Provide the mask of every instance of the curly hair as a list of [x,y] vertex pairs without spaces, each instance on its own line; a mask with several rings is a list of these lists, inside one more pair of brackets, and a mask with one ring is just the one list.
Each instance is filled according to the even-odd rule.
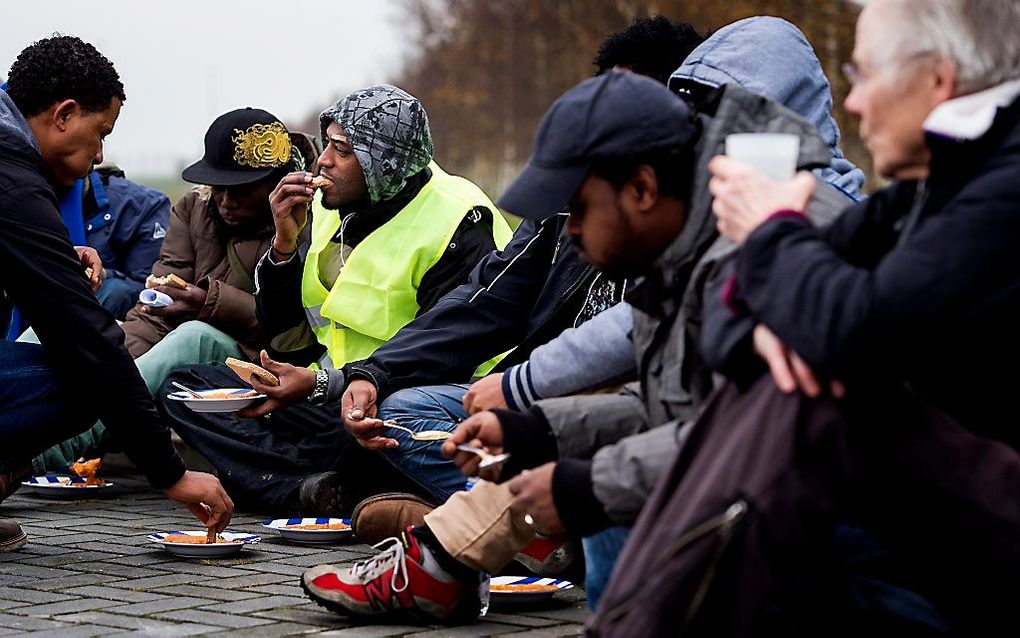
[[661,15],[635,19],[625,30],[610,35],[601,46],[593,61],[597,69],[595,75],[600,75],[617,66],[624,66],[637,73],[653,78],[665,85],[670,76],[693,50],[704,41],[704,37],[698,33],[692,25],[682,22],[674,22]]
[[124,87],[111,61],[104,56],[92,45],[74,36],[56,35],[30,44],[20,53],[9,71],[7,92],[25,118],[39,114],[56,102],[73,99],[87,112],[97,112],[108,108],[114,96],[125,102]]

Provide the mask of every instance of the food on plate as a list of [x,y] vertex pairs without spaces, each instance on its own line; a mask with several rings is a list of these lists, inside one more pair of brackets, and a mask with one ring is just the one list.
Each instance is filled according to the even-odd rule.
[[286,529],[299,530],[345,530],[350,529],[350,525],[343,523],[330,523],[328,524],[298,524],[286,525]]
[[168,534],[163,540],[170,543],[199,544],[224,543],[241,543],[241,540],[228,540],[219,534],[215,535],[214,540],[210,540],[209,537],[203,536],[183,534]]
[[327,188],[326,187],[332,186],[333,182],[328,178],[321,175],[317,175],[312,178],[310,184],[313,189]]
[[556,591],[559,589],[556,585],[550,584],[546,585],[540,584],[490,584],[490,590],[500,592],[541,592]]
[[178,276],[172,273],[161,277],[159,277],[150,274],[146,279],[145,284],[145,288],[153,288],[157,286],[167,286],[182,289],[186,289],[188,286],[187,282]]
[[412,437],[416,440],[423,441],[432,441],[445,440],[451,437],[453,433],[439,430],[428,430],[424,431],[418,432]]
[[237,399],[250,398],[258,396],[258,392],[251,390],[243,392],[238,392],[235,390],[222,390],[218,391],[205,392],[201,395],[203,400],[226,399]]
[[81,487],[106,484],[102,479],[96,479],[95,475],[101,466],[101,459],[97,458],[86,461],[83,457],[70,465],[70,470],[80,477],[86,480],[84,483],[71,483],[72,486]]
[[240,360],[229,356],[224,363],[243,381],[250,383],[252,378],[256,379],[263,384],[275,387],[281,385],[278,377],[256,364]]

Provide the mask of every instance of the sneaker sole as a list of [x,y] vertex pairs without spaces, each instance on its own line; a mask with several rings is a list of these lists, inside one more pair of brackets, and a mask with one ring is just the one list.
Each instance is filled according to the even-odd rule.
[[392,620],[405,620],[417,624],[421,623],[447,625],[461,625],[472,624],[478,620],[477,615],[467,620],[455,613],[453,617],[446,619],[442,619],[430,616],[418,609],[412,610],[405,609],[389,611],[371,615],[360,615],[339,603],[320,596],[311,589],[303,577],[299,579],[301,587],[305,594],[318,605],[331,612],[349,618],[355,618],[362,621],[366,624],[376,624]]
[[13,552],[19,550],[28,543],[28,537],[26,533],[22,532],[20,536],[10,540],[0,543],[0,553]]

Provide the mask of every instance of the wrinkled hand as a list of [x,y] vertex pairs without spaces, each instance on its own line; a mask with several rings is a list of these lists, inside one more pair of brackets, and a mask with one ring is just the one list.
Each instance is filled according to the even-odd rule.
[[566,529],[559,515],[553,499],[552,480],[555,465],[554,461],[543,465],[533,470],[525,470],[511,480],[508,484],[508,488],[514,497],[513,509],[518,512],[523,512],[531,516],[535,530],[547,535],[565,533]]
[[98,253],[94,248],[86,246],[75,246],[74,248],[78,255],[79,259],[89,278],[93,293],[97,292],[102,285],[102,279],[104,270],[102,262]]
[[153,289],[167,295],[174,301],[170,305],[162,308],[142,305],[139,312],[156,316],[161,316],[171,321],[178,323],[196,319],[205,305],[208,294],[206,290],[192,284],[188,284],[186,290],[169,286],[157,286]]
[[474,414],[483,410],[500,409],[507,409],[507,404],[503,392],[502,384],[503,372],[489,375],[472,384],[463,399],[463,407],[468,414]]
[[245,418],[257,418],[266,416],[277,410],[297,403],[308,398],[314,390],[315,384],[315,372],[307,368],[298,367],[271,359],[266,351],[262,350],[260,354],[261,366],[278,377],[280,381],[280,386],[269,386],[261,382],[253,375],[248,383],[258,392],[266,395],[267,399],[263,402],[238,411],[238,415]]
[[280,253],[292,253],[296,250],[298,238],[307,221],[307,205],[312,201],[314,190],[310,185],[312,173],[300,171],[287,174],[271,193],[269,199],[276,231],[273,247]]
[[362,447],[372,450],[379,450],[398,447],[398,443],[395,439],[384,436],[387,430],[383,425],[381,420],[377,418],[377,389],[371,382],[359,379],[352,382],[348,385],[341,402],[341,415],[346,429]]
[[[790,349],[773,333],[764,325],[759,324],[754,330],[753,339],[755,352],[765,360],[775,383],[781,392],[789,394],[799,390],[809,397],[816,398],[822,394],[822,386],[811,369],[796,352]],[[833,397],[842,398],[846,392],[842,382],[832,381],[829,388]]]
[[200,472],[186,471],[179,481],[164,491],[167,497],[176,502],[186,506],[207,528],[215,529],[217,533],[223,531],[231,520],[234,504],[222,486],[218,478],[210,474]]
[[725,156],[716,156],[709,162],[708,167],[713,176],[709,183],[709,190],[714,197],[712,208],[717,218],[717,226],[720,233],[738,244],[743,244],[750,233],[775,212],[786,210],[804,212],[815,188],[815,178],[809,173],[801,172],[792,180],[785,182],[777,182],[766,177],[748,165]]
[[503,436],[502,425],[494,412],[485,411],[473,415],[459,424],[451,436],[441,445],[441,453],[455,463],[466,476],[480,476],[486,480],[497,481],[503,464],[497,464],[479,472],[481,457],[474,453],[457,450],[456,445],[467,444],[484,450],[492,456],[503,452]]

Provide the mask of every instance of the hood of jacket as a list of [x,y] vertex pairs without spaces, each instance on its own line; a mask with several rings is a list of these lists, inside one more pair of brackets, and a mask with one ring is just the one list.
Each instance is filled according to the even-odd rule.
[[424,170],[433,157],[433,145],[426,112],[418,100],[399,88],[389,85],[377,85],[353,93],[341,99],[320,114],[320,124],[323,146],[328,145],[326,130],[331,123],[337,123],[349,139],[363,172],[372,206],[391,198],[404,189],[408,179]]
[[843,156],[839,147],[840,131],[831,113],[833,104],[830,85],[813,48],[799,29],[785,20],[767,15],[740,20],[717,31],[691,53],[670,78],[669,87],[677,91],[688,81],[714,88],[727,84],[739,86],[750,92],[767,97],[785,106],[813,124],[830,150],[831,160],[828,167],[816,169],[816,175],[855,198],[859,198],[864,181],[864,173]]
[[37,156],[40,151],[38,144],[28,123],[5,90],[0,89],[0,134],[16,146],[20,147],[26,152],[34,151]]

